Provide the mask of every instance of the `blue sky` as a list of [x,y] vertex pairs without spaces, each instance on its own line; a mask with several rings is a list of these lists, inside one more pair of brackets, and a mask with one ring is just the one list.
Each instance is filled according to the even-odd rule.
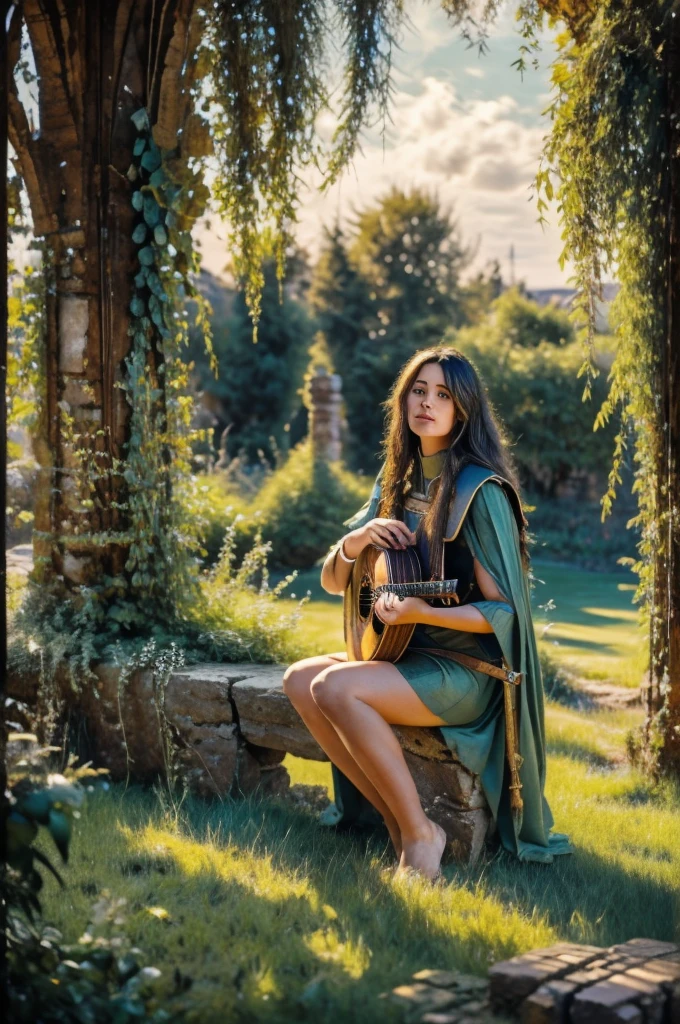
[[[488,51],[481,58],[476,49],[469,49],[435,1],[406,0],[406,11],[412,26],[401,29],[400,49],[393,52],[392,122],[387,121],[384,153],[380,122],[365,130],[361,142],[362,149],[340,181],[323,196],[318,191],[319,173],[313,170],[301,174],[309,188],[300,192],[298,239],[314,259],[322,239],[321,224],[331,225],[338,215],[342,223],[357,208],[370,204],[391,186],[423,185],[436,192],[458,221],[464,242],[479,247],[470,273],[497,257],[505,280],[510,276],[509,249],[514,245],[516,278],[535,288],[567,286],[570,266],[561,271],[557,260],[562,247],[556,209],[550,209],[548,228],[537,224],[536,199],[531,186],[550,121],[543,112],[550,102],[550,64],[556,55],[549,31],[543,37],[538,70],[530,66],[522,77],[512,63],[519,57],[520,37],[514,19],[515,3],[508,3],[490,34]],[[205,267],[218,274],[224,262],[224,230],[215,219],[210,234],[201,233]],[[319,117],[318,128],[322,138],[329,139],[336,121],[328,111]]]

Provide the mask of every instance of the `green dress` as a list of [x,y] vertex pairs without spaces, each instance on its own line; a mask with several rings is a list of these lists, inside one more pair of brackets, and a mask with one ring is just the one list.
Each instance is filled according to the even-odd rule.
[[[418,623],[408,648],[395,665],[428,708],[448,723],[439,727],[447,745],[464,766],[479,776],[504,847],[519,859],[551,863],[555,855],[574,852],[566,835],[551,832],[553,818],[544,795],[546,767],[543,685],[531,614],[528,582],[521,563],[517,522],[505,490],[494,480],[486,480],[475,493],[460,530],[461,543],[495,579],[500,590],[512,603],[482,599],[471,601],[493,627],[493,633],[478,633]],[[507,665],[523,673],[519,691],[519,747],[523,760],[520,773],[524,806],[522,816],[512,817],[509,798],[502,681],[437,655],[437,647],[460,651],[499,664],[503,656]],[[350,781],[333,765],[335,807],[325,819],[349,823],[378,824],[383,819]],[[376,516],[380,494],[380,472],[368,502],[343,525],[353,530]],[[442,452],[428,457],[418,456],[422,491],[429,497],[429,486],[441,469]],[[414,530],[420,515],[405,509],[404,520]],[[413,646],[434,648],[431,655],[408,651]],[[425,566],[428,553],[420,551]]]

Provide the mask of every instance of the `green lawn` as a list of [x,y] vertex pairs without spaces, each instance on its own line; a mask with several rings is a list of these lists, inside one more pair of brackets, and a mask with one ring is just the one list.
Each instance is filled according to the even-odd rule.
[[[76,829],[64,894],[49,877],[45,887],[45,917],[75,941],[88,924],[93,901],[104,896],[126,900],[117,930],[142,949],[147,962],[162,969],[157,991],[161,1000],[173,992],[176,968],[194,984],[179,1000],[192,1008],[190,1019],[213,1024],[226,1020],[280,1022],[312,1018],[318,1022],[400,1020],[400,1013],[376,998],[423,967],[460,968],[483,976],[490,962],[563,939],[607,945],[636,936],[680,939],[680,794],[669,787],[655,787],[624,764],[625,731],[639,719],[639,713],[609,711],[585,715],[549,703],[547,716],[549,756],[547,795],[559,830],[569,832],[577,851],[551,865],[519,864],[505,855],[487,856],[471,870],[448,865],[440,885],[392,880],[387,840],[379,834],[352,838],[318,826],[313,815],[276,801],[204,802],[190,798],[175,810],[156,793],[117,786],[92,798]],[[329,785],[330,765],[290,758],[285,759],[293,781]]]
[[[561,664],[586,678],[609,681],[624,686],[639,686],[647,661],[646,637],[638,625],[638,607],[632,603],[637,577],[632,573],[598,573],[533,559],[535,585],[532,591],[532,605],[537,638]],[[311,590],[311,599],[303,612],[302,624],[310,647],[315,653],[343,650],[342,597],[328,595],[320,588],[318,568],[300,574],[288,589],[299,597]],[[541,608],[551,601],[555,607],[551,610]],[[272,585],[280,577],[272,573]],[[291,606],[295,603],[291,598],[283,603]]]

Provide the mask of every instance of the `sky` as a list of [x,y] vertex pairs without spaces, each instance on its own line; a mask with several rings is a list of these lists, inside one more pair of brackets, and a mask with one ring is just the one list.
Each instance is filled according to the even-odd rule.
[[[531,288],[569,287],[569,263],[562,272],[557,261],[563,245],[555,205],[549,207],[547,227],[537,223],[536,195],[531,187],[551,120],[545,112],[551,100],[550,65],[556,55],[551,32],[544,32],[537,71],[530,64],[522,76],[514,66],[522,42],[514,17],[515,3],[508,3],[491,31],[485,55],[468,48],[435,0],[405,0],[409,23],[399,35],[400,50],[393,51],[392,103],[383,141],[381,119],[363,131],[360,150],[339,181],[323,196],[317,189],[321,177],[315,168],[300,173],[308,188],[301,189],[296,238],[314,260],[323,239],[322,224],[345,223],[356,210],[371,205],[394,184],[406,190],[421,185],[436,193],[458,223],[463,242],[478,251],[465,276],[487,267],[490,260],[498,259],[505,282],[511,282],[510,246],[514,246],[514,277]],[[204,268],[220,276],[225,262],[225,228],[214,216],[209,231],[199,231]],[[329,140],[336,121],[332,113],[324,111],[317,123],[321,138]],[[376,122],[377,110],[369,120]]]

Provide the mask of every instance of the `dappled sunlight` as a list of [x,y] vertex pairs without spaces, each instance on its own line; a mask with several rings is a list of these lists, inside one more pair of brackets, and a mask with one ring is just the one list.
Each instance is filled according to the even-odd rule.
[[584,606],[580,610],[585,614],[595,618],[609,619],[615,622],[621,623],[625,622],[637,627],[638,619],[638,614],[637,610],[632,609],[628,611],[626,610],[597,607],[592,607]]
[[546,702],[546,742],[549,753],[569,756],[578,761],[603,765],[614,765],[625,760],[625,733],[642,720],[642,712],[627,710],[617,711],[599,710],[587,712],[571,710],[553,702]]

